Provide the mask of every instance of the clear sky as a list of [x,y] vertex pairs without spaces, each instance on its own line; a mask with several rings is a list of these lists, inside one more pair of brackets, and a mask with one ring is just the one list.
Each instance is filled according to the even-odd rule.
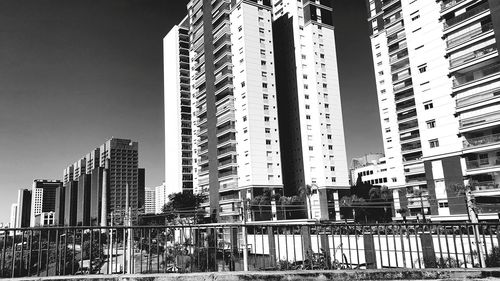
[[[162,39],[173,25],[185,16],[187,0],[1,0],[0,5],[0,193],[0,222],[8,222],[11,203],[15,202],[18,188],[30,188],[33,179],[61,179],[63,169],[111,137],[128,138],[139,141],[140,166],[146,168],[146,186],[160,185],[164,177],[164,165]],[[382,152],[380,127],[364,0],[335,0],[335,21],[346,141],[349,159],[370,152]]]

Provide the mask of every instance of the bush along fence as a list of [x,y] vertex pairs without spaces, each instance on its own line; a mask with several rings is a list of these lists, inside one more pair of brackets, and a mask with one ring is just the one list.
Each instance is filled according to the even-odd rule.
[[6,229],[0,230],[0,277],[55,276],[90,274],[110,274],[169,273],[262,270],[298,270],[412,268],[455,268],[500,267],[500,223],[474,224],[469,223],[457,224],[387,224],[369,225],[347,224],[266,224],[237,224],[183,225],[115,227],[65,227]]

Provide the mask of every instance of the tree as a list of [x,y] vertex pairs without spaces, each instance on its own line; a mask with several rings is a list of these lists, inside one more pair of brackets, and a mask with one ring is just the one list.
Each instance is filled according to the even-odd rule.
[[203,219],[204,215],[203,211],[200,207],[201,204],[206,201],[206,196],[201,194],[195,194],[188,192],[184,192],[180,193],[173,193],[168,196],[168,201],[162,208],[162,213],[167,214],[166,221],[172,222],[176,218],[186,218],[191,219],[195,222],[199,222]]
[[360,198],[356,195],[352,195],[350,196],[345,196],[343,197],[339,200],[340,206],[349,207],[353,208],[352,209],[353,215],[353,219],[356,221],[360,221],[356,219],[360,214],[360,213],[365,215],[365,220],[366,222],[365,205],[366,201],[364,198]]
[[[262,212],[264,208],[266,208],[270,207],[271,203],[271,199],[270,192],[271,191],[267,190],[263,192],[263,194],[256,196],[250,200],[250,207],[252,211],[254,211],[258,210],[259,212],[259,216],[262,217]],[[254,220],[256,220],[255,215],[254,216]]]
[[313,184],[311,185],[307,184],[299,187],[298,192],[299,190],[299,195],[305,202],[307,199],[307,203],[308,217],[310,219],[312,219],[312,212],[311,197],[313,193],[314,190],[317,189],[317,185]]

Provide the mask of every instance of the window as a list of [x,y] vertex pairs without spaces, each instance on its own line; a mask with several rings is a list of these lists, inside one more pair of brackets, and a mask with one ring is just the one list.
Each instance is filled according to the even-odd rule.
[[432,120],[426,121],[427,127],[428,129],[435,128],[436,124],[434,119]]
[[305,99],[309,99],[309,95],[305,95]]
[[307,74],[303,74],[303,79],[307,79],[308,75],[307,77]]
[[260,50],[261,55],[265,55],[265,50],[263,49]]
[[264,120],[265,122],[269,122],[270,121],[270,117],[266,116],[265,115]]
[[271,129],[269,128],[265,128],[265,133],[267,134],[271,133]]
[[247,121],[247,116],[243,116],[243,120],[244,122]]
[[434,148],[439,147],[439,143],[438,139],[432,139],[434,140],[429,140],[429,142],[430,148]]
[[331,166],[330,169],[330,171],[333,171],[331,172],[335,171],[335,167],[333,166]]
[[439,208],[447,208],[449,207],[449,203],[446,201],[442,201],[444,202],[438,202]]
[[329,104],[324,104],[324,106],[327,110],[329,108]]
[[310,105],[306,104],[305,107],[306,109],[310,109]]
[[264,100],[268,100],[268,94],[263,94],[263,98]]
[[424,103],[424,108],[425,110],[429,110],[433,108],[433,103],[430,101]]
[[261,61],[261,66],[265,66],[266,65],[266,61],[262,60]]
[[332,135],[331,134],[327,134],[327,139],[330,140],[332,139]]
[[262,83],[262,87],[266,89],[267,89],[268,84],[266,83]]
[[263,71],[262,73],[262,77],[265,78],[267,77],[267,72]]
[[306,115],[306,119],[309,120],[311,119],[311,116],[310,115]]
[[387,133],[391,132],[391,129],[389,128],[385,128],[385,132]]
[[313,151],[313,146],[309,146],[309,151]]
[[419,66],[418,65],[419,72],[422,73],[426,72],[427,68],[427,64],[423,64]]
[[245,81],[243,81],[242,83],[241,81],[241,86],[244,87],[245,87]]
[[328,149],[331,150],[333,150],[333,145],[328,145]]
[[238,29],[238,31],[242,31],[242,26],[239,26]]
[[266,145],[271,145],[271,140],[267,139],[266,141]]

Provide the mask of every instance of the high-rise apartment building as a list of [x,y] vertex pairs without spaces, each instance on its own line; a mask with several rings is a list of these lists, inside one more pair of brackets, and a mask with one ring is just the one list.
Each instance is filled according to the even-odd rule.
[[338,189],[349,189],[349,180],[341,104],[334,29],[333,24],[333,3],[327,0],[313,1],[306,0],[302,1],[285,0],[273,2],[274,24],[274,45],[280,47],[276,54],[276,68],[278,107],[280,127],[281,146],[285,191],[288,195],[296,194],[298,187],[308,185],[316,187],[313,196],[313,219],[340,219],[340,209],[338,203]]
[[[339,90],[331,1],[276,1],[273,6],[270,0],[211,1],[207,0],[191,0],[188,5],[188,15],[179,26],[174,27],[165,39],[165,108],[166,124],[170,130],[166,131],[166,184],[176,183],[176,189],[182,185],[178,183],[182,139],[179,134],[182,130],[182,121],[189,120],[182,115],[182,88],[188,82],[190,86],[191,108],[192,156],[193,189],[195,193],[205,193],[209,199],[205,207],[207,215],[222,222],[241,220],[241,201],[260,195],[265,191],[289,195],[297,194],[299,186],[309,184],[316,186],[314,217],[324,219],[339,217],[337,189],[348,189],[348,174]],[[189,43],[189,61],[184,63],[189,71],[189,80],[186,76],[186,68],[182,68],[185,50],[185,42]],[[274,201],[268,208],[267,216],[258,219],[276,219]],[[172,163],[177,164],[175,169],[167,168]],[[189,37],[183,36],[186,29]]]
[[[500,85],[500,73],[498,53],[500,34],[500,2],[492,0],[433,1],[415,0],[369,0],[368,4],[370,11],[369,21],[373,31],[371,37],[384,145],[388,168],[391,175],[388,185],[393,191],[395,209],[408,209],[410,218],[425,215],[433,220],[467,220],[467,209],[463,195],[456,191],[456,186],[469,185],[481,210],[480,219],[494,219],[498,218],[498,199],[490,196],[500,194],[498,173],[500,166],[497,135],[500,131],[500,119],[495,117],[500,108],[495,92]],[[401,218],[401,214],[395,213],[395,218]]]
[[[133,212],[141,212],[144,205],[144,187],[145,170],[138,168],[138,143],[127,139],[112,138],[105,143],[88,154],[74,164],[64,169],[63,176],[65,189],[64,194],[65,199],[64,206],[64,223],[68,225],[107,225],[112,211],[115,216],[115,223],[120,223],[125,214],[126,202],[126,192],[129,191],[129,205]],[[56,222],[59,218],[56,213]]]
[[163,207],[168,201],[168,196],[170,193],[167,189],[167,187],[165,183],[161,185],[154,188],[155,194],[154,199],[155,197],[155,209],[154,213],[158,214],[163,212],[162,211]]
[[38,179],[33,181],[31,193],[32,197],[31,202],[31,211],[30,226],[35,226],[35,220],[36,216],[40,214],[45,213],[55,212],[56,202],[56,189],[62,186],[62,182],[59,180],[40,180]]
[[144,213],[147,214],[154,214],[156,210],[155,205],[156,204],[155,197],[155,192],[156,194],[155,188],[145,188],[145,194]]
[[175,193],[193,190],[193,170],[191,116],[190,76],[189,39],[189,20],[186,16],[179,25],[174,26],[164,39],[164,82],[165,142],[165,181],[168,185],[168,193]]

